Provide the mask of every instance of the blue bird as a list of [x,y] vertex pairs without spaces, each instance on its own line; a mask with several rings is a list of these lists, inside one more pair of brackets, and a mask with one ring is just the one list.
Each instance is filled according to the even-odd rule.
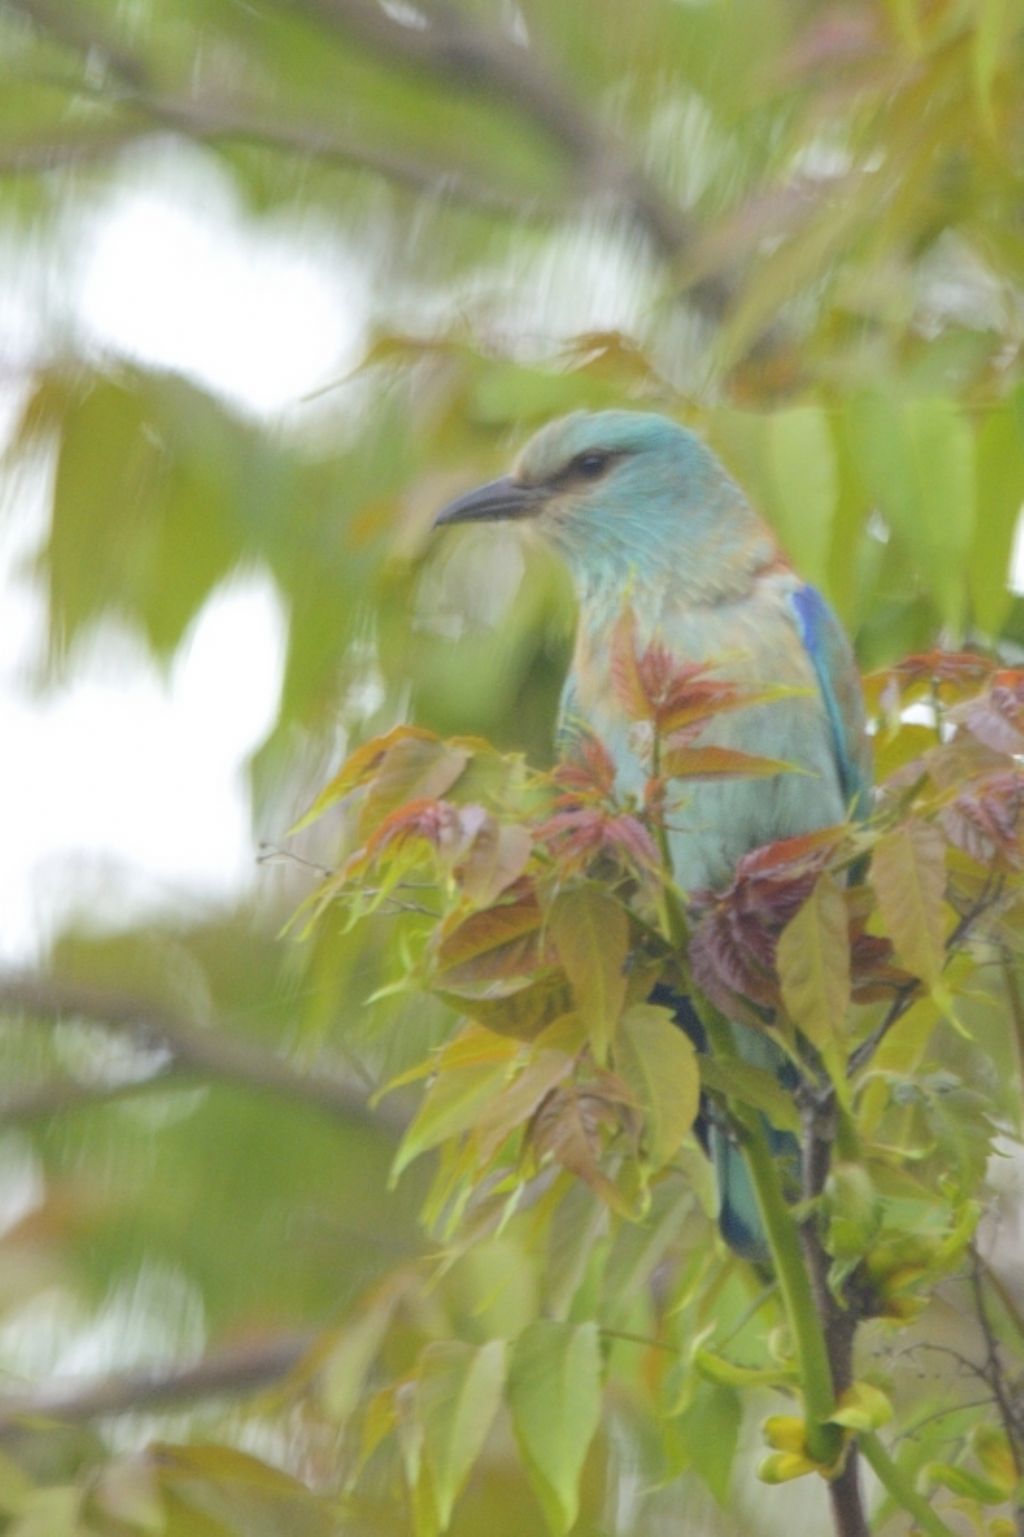
[[[872,776],[858,672],[844,631],[824,599],[795,573],[766,525],[708,447],[693,433],[662,415],[625,411],[572,414],[545,427],[522,450],[511,474],[481,487],[451,504],[436,521],[523,520],[562,555],[572,575],[580,607],[575,647],[561,702],[559,734],[568,749],[581,723],[600,738],[614,758],[620,791],[642,793],[648,771],[611,680],[613,632],[628,601],[641,645],[657,638],[682,662],[713,664],[716,675],[751,691],[789,685],[793,693],[715,718],[700,741],[786,761],[805,771],[766,778],[694,783],[673,810],[670,849],[676,879],[686,892],[726,887],[743,855],[764,844],[834,824],[865,809]],[[739,1152],[721,1128],[712,1127],[710,1140],[719,1183],[720,1227],[733,1249],[759,1259],[765,1251],[753,1190]],[[736,1024],[733,1030],[743,1056],[786,1076],[781,1052],[766,1035]],[[696,1034],[685,1000],[676,1000],[679,1022]],[[776,1152],[793,1150],[792,1138],[775,1133]]]

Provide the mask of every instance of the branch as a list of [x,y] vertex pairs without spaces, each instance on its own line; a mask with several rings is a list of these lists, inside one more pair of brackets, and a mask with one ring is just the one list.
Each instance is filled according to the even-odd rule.
[[[419,0],[417,19],[407,21],[371,0],[286,0],[287,5],[348,41],[355,40],[390,64],[399,59],[444,87],[492,101],[500,99],[531,120],[557,144],[574,167],[583,194],[596,191],[618,198],[664,259],[678,265],[695,243],[697,232],[684,212],[664,197],[640,165],[630,159],[625,148],[539,55],[444,0]],[[729,286],[715,274],[700,279],[690,290],[691,297],[717,317],[731,298]]]
[[145,120],[77,128],[74,134],[50,135],[0,146],[0,174],[34,174],[93,163],[162,133],[173,132],[198,143],[234,142],[291,154],[338,168],[370,172],[416,194],[442,196],[485,213],[531,221],[551,221],[565,214],[565,205],[489,184],[462,169],[394,152],[317,124],[279,122],[208,100],[167,98],[136,91],[123,104]]
[[13,1092],[0,1099],[0,1125],[9,1126],[110,1102],[134,1094],[177,1087],[188,1082],[184,1071],[170,1063],[145,1076],[113,1081],[84,1082],[69,1076],[55,1077],[29,1088]]
[[22,1428],[25,1421],[48,1419],[70,1423],[146,1410],[158,1410],[209,1398],[251,1394],[288,1376],[319,1337],[313,1331],[283,1334],[264,1341],[224,1348],[184,1367],[134,1369],[86,1381],[57,1381],[23,1394],[0,1397],[0,1436],[8,1436]]
[[372,1113],[367,1107],[363,1089],[337,1078],[300,1071],[275,1052],[219,1028],[198,1026],[164,1005],[46,978],[0,974],[0,1012],[17,1012],[44,1019],[86,1021],[117,1034],[126,1034],[148,1045],[165,1048],[176,1067],[234,1085],[290,1099],[330,1114],[396,1132],[401,1123],[396,1112]]

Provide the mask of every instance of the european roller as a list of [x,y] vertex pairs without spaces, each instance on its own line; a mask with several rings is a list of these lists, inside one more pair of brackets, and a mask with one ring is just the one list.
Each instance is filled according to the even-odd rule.
[[[849,642],[825,599],[797,575],[744,493],[697,435],[661,415],[627,411],[572,414],[545,427],[523,449],[510,474],[470,492],[443,510],[437,523],[524,520],[562,555],[573,577],[579,609],[575,651],[562,696],[559,733],[566,748],[581,723],[596,734],[613,756],[620,791],[642,793],[648,772],[611,683],[611,639],[626,604],[632,609],[641,645],[657,637],[680,661],[714,665],[715,674],[753,692],[782,685],[785,691],[766,702],[720,716],[710,723],[700,741],[789,762],[804,772],[689,784],[671,815],[670,848],[675,878],[686,892],[726,887],[743,855],[764,844],[840,822],[863,805],[869,791],[870,761],[858,675]],[[756,1205],[743,1162],[723,1128],[712,1128],[711,1145],[718,1173],[722,1233],[737,1251],[757,1258],[764,1253]],[[737,1041],[747,1059],[780,1069],[781,1054],[770,1038],[736,1024]],[[781,1154],[792,1139],[774,1138]]]

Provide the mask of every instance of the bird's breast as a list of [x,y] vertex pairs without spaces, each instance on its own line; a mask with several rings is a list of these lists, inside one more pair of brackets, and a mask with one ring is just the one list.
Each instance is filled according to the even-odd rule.
[[[718,745],[791,763],[797,772],[724,781],[675,781],[672,787],[671,840],[675,874],[685,888],[726,885],[742,855],[764,843],[841,821],[845,813],[828,718],[810,658],[804,649],[789,606],[787,580],[768,580],[752,598],[713,607],[644,612],[642,602],[633,601],[641,647],[656,636],[680,662],[705,664],[718,676],[753,692],[776,686],[797,692],[769,702],[725,713],[709,722],[698,740],[701,745]],[[631,722],[617,695],[613,675],[613,627],[582,612],[574,657],[563,703],[566,740],[571,740],[573,719],[600,737],[616,762],[620,793],[641,794],[650,768],[644,729]]]

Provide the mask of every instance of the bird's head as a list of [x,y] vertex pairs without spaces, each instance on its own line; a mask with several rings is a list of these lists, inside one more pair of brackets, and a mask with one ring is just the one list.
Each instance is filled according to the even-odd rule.
[[762,543],[767,536],[761,523],[711,451],[693,433],[662,415],[629,411],[579,412],[548,424],[526,444],[509,475],[490,482],[452,502],[439,516],[436,524],[509,520],[526,523],[564,554],[582,594],[612,588],[619,594],[632,575],[641,584],[654,584],[671,577],[679,587],[720,588],[726,574],[752,540]]

